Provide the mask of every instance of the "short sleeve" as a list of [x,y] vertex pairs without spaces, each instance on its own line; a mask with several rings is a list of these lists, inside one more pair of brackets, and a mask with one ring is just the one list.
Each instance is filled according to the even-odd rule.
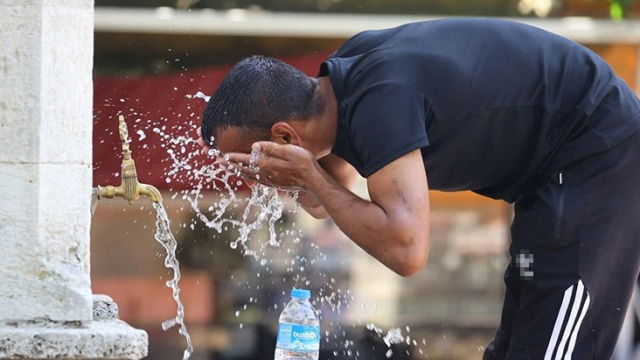
[[365,91],[351,109],[347,124],[352,144],[360,161],[359,173],[364,177],[368,177],[383,167],[406,154],[429,145],[425,122],[425,97],[419,92],[401,85],[391,84],[382,84],[373,86]]

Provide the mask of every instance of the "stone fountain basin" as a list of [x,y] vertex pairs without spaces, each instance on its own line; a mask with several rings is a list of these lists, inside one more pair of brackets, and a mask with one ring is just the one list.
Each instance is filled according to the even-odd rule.
[[86,325],[78,322],[54,323],[46,321],[0,322],[0,358],[19,359],[52,359],[69,360],[73,359],[94,360],[110,359],[115,360],[138,360],[147,356],[148,338],[146,331],[133,328],[123,321],[118,319],[118,311],[117,306],[110,297],[103,295],[94,295],[93,320]]

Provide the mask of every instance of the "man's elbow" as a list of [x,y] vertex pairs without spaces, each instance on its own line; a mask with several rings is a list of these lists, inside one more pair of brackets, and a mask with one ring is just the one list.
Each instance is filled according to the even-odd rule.
[[401,264],[396,271],[397,274],[403,277],[409,277],[413,276],[419,272],[425,267],[428,260],[429,248],[429,236],[424,236],[414,237],[411,242],[410,246],[406,247],[404,259],[399,263]]
[[426,263],[426,258],[422,259],[419,259],[406,262],[396,270],[396,273],[401,276],[406,278],[414,276],[418,273],[425,267]]

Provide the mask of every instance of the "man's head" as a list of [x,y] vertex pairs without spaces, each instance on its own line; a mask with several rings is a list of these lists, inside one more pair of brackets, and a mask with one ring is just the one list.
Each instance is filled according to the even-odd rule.
[[319,90],[319,81],[306,75],[299,70],[279,60],[260,56],[254,56],[245,59],[236,64],[224,79],[209,101],[202,120],[202,136],[206,142],[223,152],[250,152],[252,142],[260,141],[272,141],[283,144],[289,143],[304,147],[313,152],[319,151],[310,132],[314,127],[312,123],[320,120],[326,107],[326,100]]

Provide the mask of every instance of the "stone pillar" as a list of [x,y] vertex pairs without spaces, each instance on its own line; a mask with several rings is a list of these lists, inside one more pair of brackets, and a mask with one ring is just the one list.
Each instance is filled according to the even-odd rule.
[[92,77],[93,47],[93,0],[0,0],[0,283],[0,358],[59,359],[138,359],[146,355],[146,333],[133,329],[119,320],[93,321],[93,300],[91,295],[89,244],[92,167]]
[[89,271],[89,245],[92,156],[91,146],[92,114],[93,0],[0,0],[0,102],[0,205],[0,246],[3,264],[0,268],[0,321],[43,319],[58,321],[91,321],[92,305]]

